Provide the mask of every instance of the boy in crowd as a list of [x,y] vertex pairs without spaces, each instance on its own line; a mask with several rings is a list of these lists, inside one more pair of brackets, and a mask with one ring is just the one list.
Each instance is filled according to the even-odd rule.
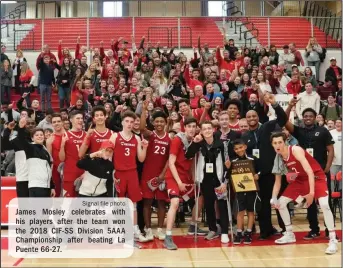
[[[237,192],[236,195],[237,208],[238,212],[237,219],[237,234],[234,239],[233,244],[241,244],[244,238],[244,244],[251,244],[252,240],[252,229],[254,224],[255,212],[259,209],[260,205],[260,199],[257,191],[252,191],[248,192]],[[237,158],[232,159],[232,163],[236,162],[245,161],[249,161],[254,169],[253,177],[256,182],[259,178],[258,173],[257,159],[253,156],[248,156],[246,152],[247,146],[243,140],[238,139],[233,142],[233,148]],[[244,232],[244,236],[243,238],[244,222],[244,217],[247,212],[248,218],[248,223],[246,232]],[[232,167],[230,161],[226,161],[225,165],[228,168]],[[228,171],[231,172],[231,169]]]

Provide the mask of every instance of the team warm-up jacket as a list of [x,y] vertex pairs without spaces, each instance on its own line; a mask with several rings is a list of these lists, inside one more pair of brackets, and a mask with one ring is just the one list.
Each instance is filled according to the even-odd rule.
[[[13,142],[10,139],[11,134],[11,130],[7,128],[4,131],[3,135],[2,144],[4,150],[14,150],[15,154],[15,162],[16,176],[16,180],[17,182],[21,182],[28,181],[28,168],[26,162],[26,156],[25,151],[21,148],[17,147],[15,142]],[[30,142],[31,140],[28,132],[26,132],[25,138],[27,142]]]
[[77,167],[86,171],[82,180],[82,183],[79,190],[79,194],[87,196],[98,196],[106,193],[110,196],[114,194],[112,193],[113,183],[113,174],[114,168],[113,164],[110,160],[106,160],[102,158],[97,158],[99,157],[91,158],[88,154],[82,159],[77,162]]
[[19,150],[24,150],[26,157],[26,163],[28,171],[28,188],[54,188],[54,185],[52,181],[52,171],[51,167],[52,163],[52,159],[51,156],[44,145],[32,143],[30,143],[25,139],[26,135],[26,131],[25,128],[19,128],[17,137],[11,141]]
[[185,156],[188,160],[192,158],[199,152],[200,152],[198,160],[197,169],[197,179],[199,182],[203,182],[205,171],[205,167],[207,163],[213,163],[214,170],[213,174],[216,175],[219,182],[219,185],[225,181],[225,177],[224,176],[226,169],[224,166],[225,157],[224,159],[224,145],[222,141],[221,141],[219,137],[214,137],[213,144],[209,147],[205,140],[200,141],[199,143],[192,142],[187,149]]

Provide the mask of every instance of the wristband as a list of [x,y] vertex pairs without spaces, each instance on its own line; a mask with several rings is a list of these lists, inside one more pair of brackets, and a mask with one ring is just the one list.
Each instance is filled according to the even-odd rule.
[[275,205],[279,202],[278,201],[277,197],[272,197],[271,201],[270,199],[270,204]]

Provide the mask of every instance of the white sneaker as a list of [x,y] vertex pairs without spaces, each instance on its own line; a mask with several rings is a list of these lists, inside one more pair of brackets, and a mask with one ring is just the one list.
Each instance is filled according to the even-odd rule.
[[225,244],[230,242],[230,240],[228,234],[221,234],[221,243]]
[[146,231],[146,233],[145,238],[149,241],[153,241],[154,239],[153,232],[152,234],[152,229],[150,228],[149,227]]
[[338,249],[337,245],[338,241],[335,239],[330,239],[329,245],[325,252],[327,254],[334,254],[336,253]]
[[296,240],[295,236],[293,232],[285,232],[285,234],[280,238],[276,240],[275,241],[276,244],[282,244],[295,243],[296,241]]
[[146,237],[142,235],[140,231],[138,231],[138,232],[134,234],[134,238],[136,242],[137,241],[143,243],[150,241],[146,238]]
[[162,228],[158,228],[156,233],[155,234],[155,238],[156,238],[162,241],[164,240],[166,236],[165,233],[164,234]]

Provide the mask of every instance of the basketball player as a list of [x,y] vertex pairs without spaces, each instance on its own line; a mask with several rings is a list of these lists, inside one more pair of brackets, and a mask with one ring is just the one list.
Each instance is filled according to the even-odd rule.
[[[102,142],[109,140],[109,139],[113,133],[112,131],[107,128],[106,127],[105,123],[106,119],[106,111],[103,106],[95,106],[92,110],[91,114],[92,118],[92,123],[82,144],[79,151],[79,157],[82,158],[86,153],[89,148],[89,153],[91,153],[99,151],[101,146]],[[91,127],[95,125],[95,129]]]
[[61,146],[62,138],[62,137],[65,132],[63,126],[62,117],[61,115],[56,113],[57,114],[52,114],[52,116],[51,120],[53,129],[53,133],[46,142],[46,146],[48,151],[52,156],[53,160],[52,174],[52,178],[55,185],[56,198],[61,196],[61,186],[62,184],[60,175],[57,169],[61,162],[59,158],[59,154]]
[[164,180],[165,173],[168,166],[169,150],[170,143],[171,141],[165,129],[167,121],[167,115],[161,111],[155,111],[152,115],[152,123],[154,127],[154,131],[149,131],[146,127],[147,109],[148,105],[147,101],[144,101],[140,124],[142,135],[149,140],[149,145],[147,151],[147,156],[144,164],[141,183],[141,187],[144,201],[144,217],[145,225],[147,229],[145,237],[151,242],[154,238],[151,228],[151,217],[152,209],[151,209],[154,197],[157,201],[158,205],[158,228],[155,237],[161,240],[165,240],[165,235],[162,231],[166,210],[166,201],[168,198],[167,190],[160,190],[158,186],[153,192],[149,187],[148,184],[150,180],[155,180],[156,184],[161,184]]
[[238,117],[240,110],[240,102],[237,100],[231,100],[227,102],[228,106],[228,109],[227,109],[229,116],[229,127],[231,130],[240,131],[239,121]]
[[72,124],[72,128],[63,135],[61,143],[61,147],[59,153],[59,158],[61,162],[65,162],[64,167],[64,176],[63,181],[62,196],[69,197],[76,197],[77,195],[75,188],[74,183],[76,179],[83,175],[84,171],[78,168],[76,165],[79,159],[79,150],[86,136],[86,132],[83,129],[83,114],[80,110],[75,110],[70,113],[70,120]]
[[139,185],[139,181],[137,171],[136,156],[141,163],[145,160],[148,143],[145,139],[142,140],[134,134],[132,132],[133,125],[136,118],[136,114],[130,111],[128,111],[122,114],[122,122],[123,130],[118,133],[113,133],[110,140],[114,145],[114,166],[115,170],[114,179],[116,186],[118,197],[128,197],[133,202],[134,208],[134,232],[135,240],[142,242],[146,242],[149,240],[142,235],[137,224],[137,218],[136,203],[142,199],[142,193]]
[[276,240],[275,243],[282,244],[292,243],[296,242],[295,236],[293,232],[287,205],[290,201],[295,200],[300,203],[306,198],[306,205],[309,206],[313,203],[314,199],[318,199],[321,210],[322,208],[325,223],[329,231],[330,242],[328,247],[325,252],[327,254],[333,254],[337,252],[337,243],[334,227],[334,219],[329,206],[328,195],[328,190],[326,180],[326,175],[318,163],[308,152],[297,146],[289,146],[285,143],[287,139],[285,132],[271,134],[271,141],[277,156],[282,157],[284,163],[287,168],[288,172],[292,172],[296,174],[294,181],[289,184],[279,199],[277,201],[277,196],[280,190],[281,184],[281,174],[276,174],[271,203],[274,207],[278,209],[286,227],[286,231],[282,238]]
[[[165,176],[167,190],[170,200],[170,206],[167,215],[167,221],[166,236],[164,242],[164,246],[169,250],[176,250],[177,248],[172,238],[172,229],[179,206],[180,198],[186,201],[193,197],[194,197],[194,180],[192,174],[193,171],[192,166],[193,160],[186,159],[185,155],[185,151],[195,134],[197,126],[197,122],[195,118],[186,118],[184,122],[185,132],[176,135],[172,141],[170,147],[169,164]],[[195,224],[193,223],[190,227],[188,233],[193,235],[195,231],[200,235],[205,235],[208,233],[201,230],[195,230]],[[198,220],[194,217],[195,207],[194,205],[192,221]]]

